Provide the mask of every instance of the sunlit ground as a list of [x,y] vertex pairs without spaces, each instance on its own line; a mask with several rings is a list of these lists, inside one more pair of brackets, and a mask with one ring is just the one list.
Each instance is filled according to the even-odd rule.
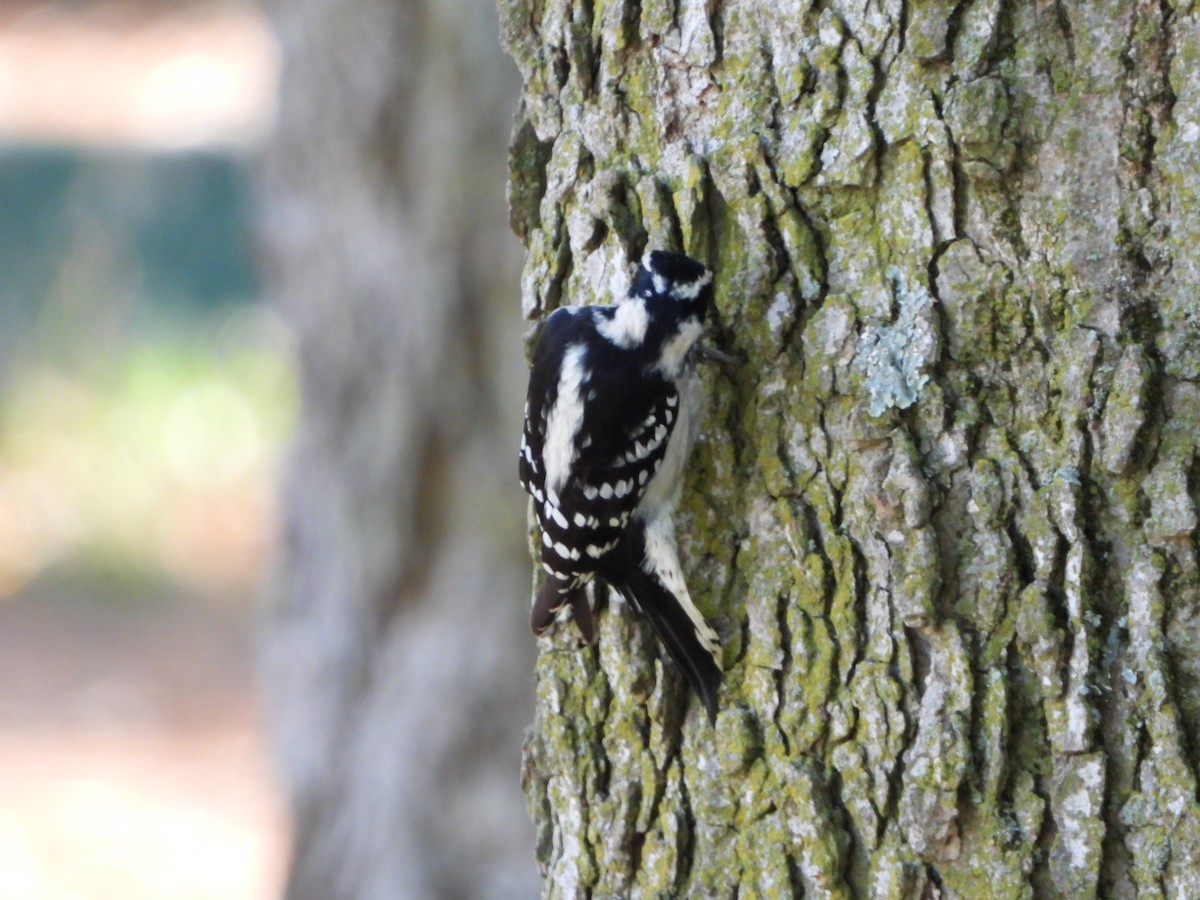
[[[251,296],[224,296],[203,281],[230,261],[198,231],[176,247],[160,216],[179,214],[153,192],[183,190],[176,173],[196,173],[198,196],[214,196],[203,179],[240,168],[269,128],[276,60],[270,33],[251,7],[214,2],[163,5],[122,2],[7,6],[0,13],[0,221],[0,323],[0,840],[0,900],[147,900],[151,898],[258,900],[279,896],[286,850],[283,804],[270,767],[252,664],[252,607],[272,528],[272,483],[297,402],[287,339],[280,323]],[[218,156],[221,166],[145,168],[182,151]],[[40,215],[45,184],[57,206],[42,223],[11,217],[19,201]],[[59,196],[54,178],[31,179],[26,172],[73,173]],[[176,271],[193,274],[190,288],[162,281]],[[58,166],[62,152],[78,170]]]
[[280,807],[259,734],[260,711],[253,698],[243,617],[200,607],[185,597],[152,596],[135,599],[132,607],[57,585],[25,595],[0,608],[0,681],[5,685],[0,714],[0,896],[8,900],[63,900],[81,898],[179,898],[185,900],[277,897],[285,849]]

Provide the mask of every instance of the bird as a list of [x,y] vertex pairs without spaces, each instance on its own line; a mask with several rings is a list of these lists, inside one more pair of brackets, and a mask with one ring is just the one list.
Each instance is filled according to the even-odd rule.
[[674,522],[687,462],[698,433],[703,393],[694,371],[693,354],[713,300],[712,270],[683,253],[649,249],[643,256],[626,295],[613,304],[560,307],[547,318],[532,355],[519,460],[520,483],[530,496],[541,535],[540,556],[546,578],[532,601],[531,628],[542,635],[568,607],[585,641],[595,642],[595,626],[586,591],[594,581],[603,582],[643,614],[704,705],[710,721],[715,724],[722,673],[720,638],[691,600],[678,556]]

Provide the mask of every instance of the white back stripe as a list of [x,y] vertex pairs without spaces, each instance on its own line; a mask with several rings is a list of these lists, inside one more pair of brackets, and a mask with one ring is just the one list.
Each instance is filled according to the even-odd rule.
[[544,459],[547,491],[557,494],[565,485],[578,454],[575,445],[575,439],[582,425],[584,414],[584,405],[581,388],[589,373],[585,368],[586,348],[584,344],[578,343],[569,346],[564,354],[555,403],[547,418],[543,453]]

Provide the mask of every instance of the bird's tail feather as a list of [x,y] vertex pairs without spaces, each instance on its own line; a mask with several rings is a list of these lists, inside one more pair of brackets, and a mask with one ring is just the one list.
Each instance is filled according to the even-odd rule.
[[663,585],[655,575],[647,573],[637,565],[623,565],[618,570],[605,573],[604,578],[640,610],[649,620],[656,634],[704,704],[710,721],[715,724],[718,707],[718,694],[722,673],[719,663],[711,650],[700,639],[695,624],[677,597]]
[[531,614],[530,626],[535,634],[540,635],[553,623],[559,610],[570,603],[575,621],[585,641],[590,644],[595,642],[595,630],[593,617],[586,593],[586,585],[564,590],[564,583],[554,578],[548,578],[535,597]]

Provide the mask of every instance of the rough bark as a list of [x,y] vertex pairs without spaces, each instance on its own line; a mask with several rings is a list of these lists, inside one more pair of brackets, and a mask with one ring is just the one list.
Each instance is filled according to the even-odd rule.
[[515,475],[523,372],[517,348],[523,326],[513,304],[520,264],[504,218],[504,150],[518,87],[515,73],[497,44],[494,11],[468,0],[288,0],[273,11],[284,54],[279,124],[262,168],[263,234],[270,263],[270,289],[295,331],[303,402],[282,496],[283,533],[263,626],[263,668],[274,732],[294,810],[295,843],[286,896],[300,900],[528,896],[536,890],[531,831],[516,782],[522,729],[529,718],[533,655],[520,599],[528,588],[520,494]]
[[524,93],[510,151],[512,220],[527,249],[522,311],[533,319],[560,304],[608,300],[646,244],[686,250],[716,268],[716,344],[749,360],[736,370],[706,368],[709,402],[680,521],[691,593],[724,637],[727,676],[720,717],[712,729],[641,623],[623,607],[603,612],[595,649],[564,626],[540,646],[537,713],[523,768],[547,896],[1200,897],[1200,807],[1196,804],[1200,705],[1196,452],[1200,407],[1200,17],[1190,2],[1106,0],[783,0],[779,2],[500,0],[502,36],[523,75]]

